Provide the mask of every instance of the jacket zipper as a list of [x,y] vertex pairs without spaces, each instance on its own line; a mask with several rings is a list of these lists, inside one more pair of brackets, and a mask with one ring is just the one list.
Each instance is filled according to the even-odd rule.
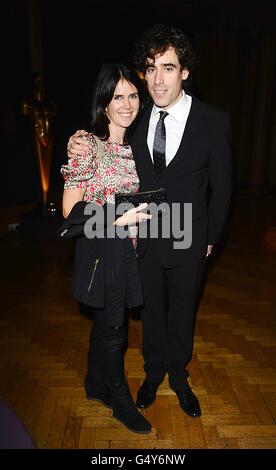
[[96,258],[93,271],[92,274],[88,288],[88,292],[90,292],[93,282],[97,267],[99,260],[99,258]]

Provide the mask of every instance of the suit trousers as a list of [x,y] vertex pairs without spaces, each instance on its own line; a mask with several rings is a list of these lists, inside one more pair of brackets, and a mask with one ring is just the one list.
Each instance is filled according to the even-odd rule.
[[167,371],[169,378],[171,389],[180,390],[186,387],[188,373],[185,368],[191,358],[193,346],[193,341],[196,311],[204,269],[205,260],[201,257],[186,265],[167,267],[162,264],[154,250],[149,247],[144,256],[138,260],[144,295],[144,304],[141,314],[143,337],[142,350],[147,381],[160,384],[163,380]]

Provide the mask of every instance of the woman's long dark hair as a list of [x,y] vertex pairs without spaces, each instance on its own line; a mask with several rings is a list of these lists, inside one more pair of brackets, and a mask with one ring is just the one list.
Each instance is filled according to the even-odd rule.
[[124,142],[128,142],[129,135],[133,129],[138,117],[142,110],[146,92],[144,83],[135,70],[123,64],[117,64],[107,63],[102,65],[101,69],[95,83],[92,100],[91,120],[92,132],[100,138],[105,140],[109,138],[109,127],[108,129],[109,120],[105,110],[111,101],[113,97],[115,89],[119,81],[123,78],[136,87],[138,92],[140,103],[140,107],[139,112],[135,120],[126,131]]

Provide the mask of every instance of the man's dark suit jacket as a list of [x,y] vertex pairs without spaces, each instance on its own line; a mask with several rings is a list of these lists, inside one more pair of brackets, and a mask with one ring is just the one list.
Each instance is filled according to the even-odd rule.
[[163,187],[167,190],[167,203],[192,203],[193,223],[192,246],[188,249],[173,249],[173,236],[168,239],[140,239],[138,243],[138,255],[143,256],[147,248],[155,250],[163,263],[169,266],[180,265],[199,257],[205,258],[207,244],[216,244],[221,235],[228,214],[231,196],[232,182],[230,137],[231,135],[228,114],[221,111],[193,97],[191,108],[181,142],[177,152],[173,159],[159,176],[156,174],[147,144],[147,136],[152,104],[146,108],[143,115],[132,137],[131,142],[140,182],[140,191],[156,189]]

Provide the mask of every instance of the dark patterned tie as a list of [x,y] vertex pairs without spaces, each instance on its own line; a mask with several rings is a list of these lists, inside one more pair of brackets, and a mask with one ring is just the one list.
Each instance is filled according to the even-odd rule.
[[153,158],[154,164],[157,174],[159,174],[165,169],[166,165],[165,151],[166,149],[166,130],[164,120],[168,114],[168,113],[164,111],[160,111],[160,117],[158,122],[156,126],[153,145]]

